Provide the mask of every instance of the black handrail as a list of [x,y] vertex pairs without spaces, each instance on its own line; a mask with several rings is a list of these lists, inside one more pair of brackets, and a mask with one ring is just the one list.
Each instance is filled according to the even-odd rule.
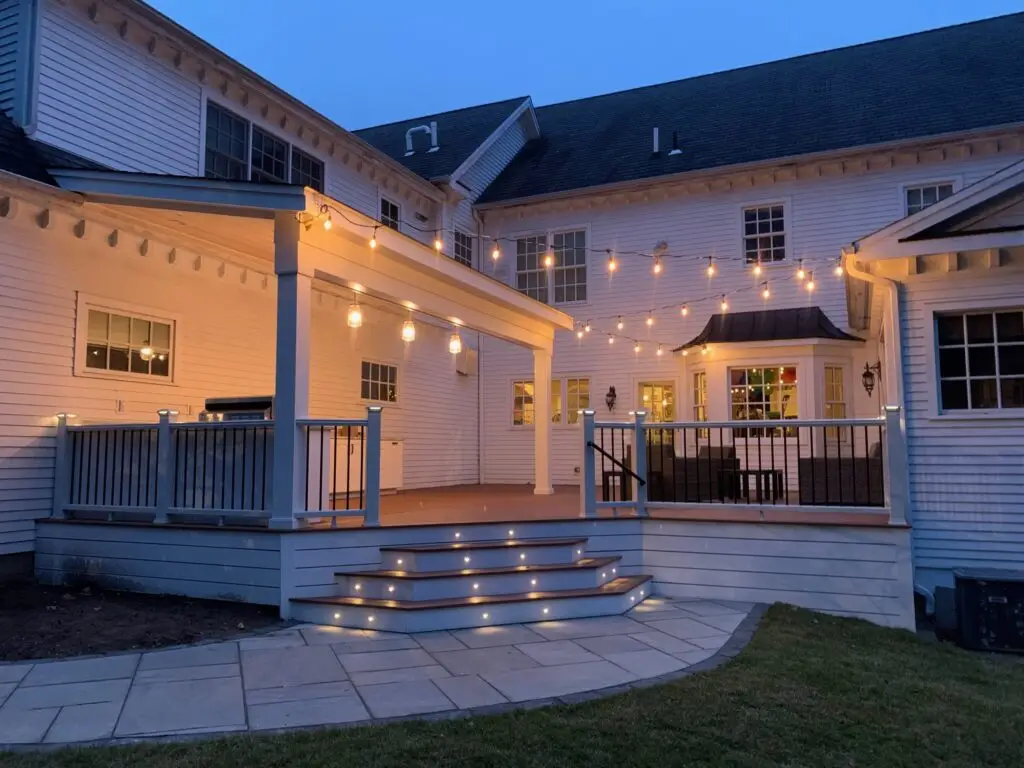
[[627,466],[592,441],[588,441],[587,446],[596,450],[608,459],[615,465],[635,479],[641,486],[646,485],[646,481],[634,472]]

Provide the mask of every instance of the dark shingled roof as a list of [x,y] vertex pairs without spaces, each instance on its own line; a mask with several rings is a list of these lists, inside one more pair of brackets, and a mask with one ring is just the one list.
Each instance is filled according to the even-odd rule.
[[820,308],[810,307],[752,311],[713,315],[700,333],[690,341],[674,350],[678,351],[707,344],[801,340],[818,338],[848,341],[863,341],[857,337],[840,330],[832,323]]
[[0,109],[0,170],[12,173],[40,182],[56,186],[56,182],[46,170],[46,163],[40,156],[35,146],[26,136],[23,131],[4,111]]
[[[372,127],[352,132],[357,136],[415,173],[429,180],[448,177],[493,133],[510,114],[526,100],[526,96]],[[409,128],[429,124],[432,120],[437,122],[439,151],[430,154],[423,148],[430,145],[423,134],[414,135],[415,155],[405,156],[405,135]]]
[[[479,202],[493,202],[678,173],[1024,122],[1024,12],[976,22],[663,84],[536,108],[542,136],[531,141],[484,193]],[[660,128],[662,152],[652,156],[652,128]],[[669,156],[673,131],[677,132],[681,155]]]

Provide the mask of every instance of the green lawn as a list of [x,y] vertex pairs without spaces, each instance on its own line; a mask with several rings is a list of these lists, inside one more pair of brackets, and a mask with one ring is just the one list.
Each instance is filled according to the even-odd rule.
[[881,629],[862,622],[829,618],[778,605],[767,613],[752,643],[735,661],[713,672],[694,675],[678,682],[579,705],[444,722],[407,722],[386,726],[296,733],[282,736],[238,737],[201,742],[0,755],[0,766],[27,768],[31,766],[185,768],[209,766],[241,768],[343,766],[350,768],[381,766],[551,767],[708,766],[921,766],[1024,767],[1024,665],[1009,657],[986,657],[922,641],[908,633]]

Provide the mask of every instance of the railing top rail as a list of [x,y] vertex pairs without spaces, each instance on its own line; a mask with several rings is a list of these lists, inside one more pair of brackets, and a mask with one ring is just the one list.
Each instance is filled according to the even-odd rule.
[[[877,426],[886,424],[884,417],[861,419],[816,419],[808,420],[796,419],[762,420],[718,421],[645,423],[643,428],[652,430],[667,429],[681,429],[685,428],[704,429],[708,428],[739,429],[752,428],[845,427]],[[596,423],[595,427],[611,426],[612,427],[633,426],[634,422],[618,422],[616,423]]]
[[275,426],[273,420],[254,419],[254,420],[221,421],[175,422],[171,422],[171,428],[176,430],[181,429],[235,429],[266,428]]
[[300,426],[324,426],[328,427],[339,426],[368,426],[368,420],[364,418],[362,419],[299,419],[296,423]]
[[67,430],[71,432],[106,431],[116,430],[129,431],[133,431],[155,429],[158,427],[158,422],[151,422],[147,423],[118,423],[98,424],[76,425],[68,425]]

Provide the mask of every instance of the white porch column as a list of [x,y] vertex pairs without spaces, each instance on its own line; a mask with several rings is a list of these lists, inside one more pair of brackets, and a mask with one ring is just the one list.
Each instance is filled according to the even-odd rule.
[[293,214],[278,213],[275,223],[275,271],[277,275],[277,315],[274,419],[273,486],[270,526],[274,528],[289,528],[298,527],[294,512],[305,505],[305,481],[306,471],[304,449],[297,420],[308,418],[311,291],[311,276],[301,272],[299,254],[299,234],[301,226]]
[[551,481],[551,460],[550,451],[551,411],[552,351],[545,349],[535,349],[534,354],[535,458],[535,495],[549,495],[554,493]]

